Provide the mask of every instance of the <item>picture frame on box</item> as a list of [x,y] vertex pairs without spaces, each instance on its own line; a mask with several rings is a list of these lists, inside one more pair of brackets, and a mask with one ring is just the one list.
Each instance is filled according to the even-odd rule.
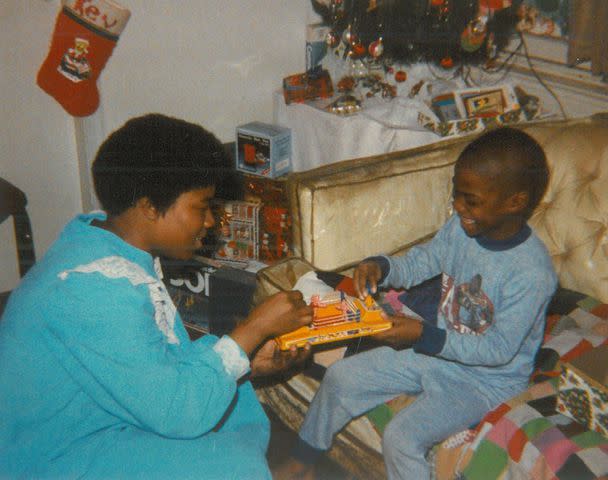
[[461,115],[460,110],[456,102],[455,96],[453,92],[437,95],[432,99],[431,106],[432,111],[436,114],[440,121],[445,122],[453,120],[458,120],[462,118]]
[[501,115],[506,112],[520,108],[513,86],[507,85],[484,88],[477,88],[463,89],[454,91],[454,99],[456,107],[459,112],[462,119],[469,118],[481,118]]

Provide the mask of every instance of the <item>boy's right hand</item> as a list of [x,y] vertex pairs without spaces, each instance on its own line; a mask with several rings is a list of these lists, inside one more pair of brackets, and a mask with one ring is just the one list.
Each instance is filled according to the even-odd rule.
[[372,260],[365,260],[356,267],[353,277],[354,288],[356,293],[360,299],[364,299],[368,295],[373,295],[377,292],[378,284],[382,274],[382,272],[379,264]]
[[241,347],[247,354],[251,354],[263,341],[270,337],[274,337],[297,329],[312,322],[313,308],[305,304],[301,291],[289,291],[287,292],[280,292],[270,297],[264,302],[252,310],[247,319],[235,327],[230,335]]

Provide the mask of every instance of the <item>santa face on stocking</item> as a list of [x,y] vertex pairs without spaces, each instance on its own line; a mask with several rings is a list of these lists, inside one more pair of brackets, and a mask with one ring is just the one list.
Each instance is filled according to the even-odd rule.
[[58,71],[67,78],[72,81],[77,83],[89,77],[91,73],[91,68],[87,58],[89,42],[85,39],[77,38],[75,40],[75,46],[69,49],[63,56],[60,64],[58,67]]
[[57,18],[49,52],[45,61],[38,72],[37,81],[38,85],[61,104],[68,113],[75,116],[86,116],[95,112],[100,102],[96,82],[112,52],[130,16],[130,11],[118,5],[112,0],[62,0],[62,8]]

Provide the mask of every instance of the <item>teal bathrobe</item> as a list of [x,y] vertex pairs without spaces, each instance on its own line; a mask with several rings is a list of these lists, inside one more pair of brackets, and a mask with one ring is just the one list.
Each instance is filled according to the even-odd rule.
[[250,369],[246,355],[230,337],[207,336],[191,342],[159,276],[154,258],[111,233],[91,225],[91,220],[106,218],[102,213],[78,216],[70,222],[44,257],[32,268],[11,296],[0,324],[0,478],[144,478],[253,479],[270,477],[265,457],[269,436],[269,423],[250,383],[242,378]]

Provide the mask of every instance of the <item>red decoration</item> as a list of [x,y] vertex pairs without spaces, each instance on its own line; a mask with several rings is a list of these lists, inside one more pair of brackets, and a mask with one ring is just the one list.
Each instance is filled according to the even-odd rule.
[[377,58],[383,54],[384,48],[382,41],[382,37],[370,44],[368,49],[369,53],[373,58]]
[[407,74],[405,71],[401,70],[400,70],[395,73],[395,81],[400,82],[398,83],[405,82],[407,79]]
[[107,0],[62,0],[62,8],[57,17],[48,54],[37,75],[37,83],[43,90],[56,99],[69,114],[80,117],[90,115],[97,110],[99,103],[99,95],[96,82],[112,52],[130,16],[129,10]]
[[468,52],[473,52],[479,49],[482,45],[486,37],[487,30],[485,21],[480,17],[470,22],[461,34],[461,47]]
[[452,58],[448,56],[441,59],[440,64],[442,68],[448,69],[452,68],[454,65],[453,59]]
[[353,77],[351,76],[345,76],[340,79],[337,84],[337,90],[341,92],[348,92],[353,90],[355,85],[355,81]]
[[355,56],[359,57],[365,54],[366,50],[365,46],[361,43],[357,43],[352,46],[352,51]]
[[512,0],[479,0],[479,8],[480,14],[485,16],[489,15],[491,16],[495,11],[503,9],[512,6]]

